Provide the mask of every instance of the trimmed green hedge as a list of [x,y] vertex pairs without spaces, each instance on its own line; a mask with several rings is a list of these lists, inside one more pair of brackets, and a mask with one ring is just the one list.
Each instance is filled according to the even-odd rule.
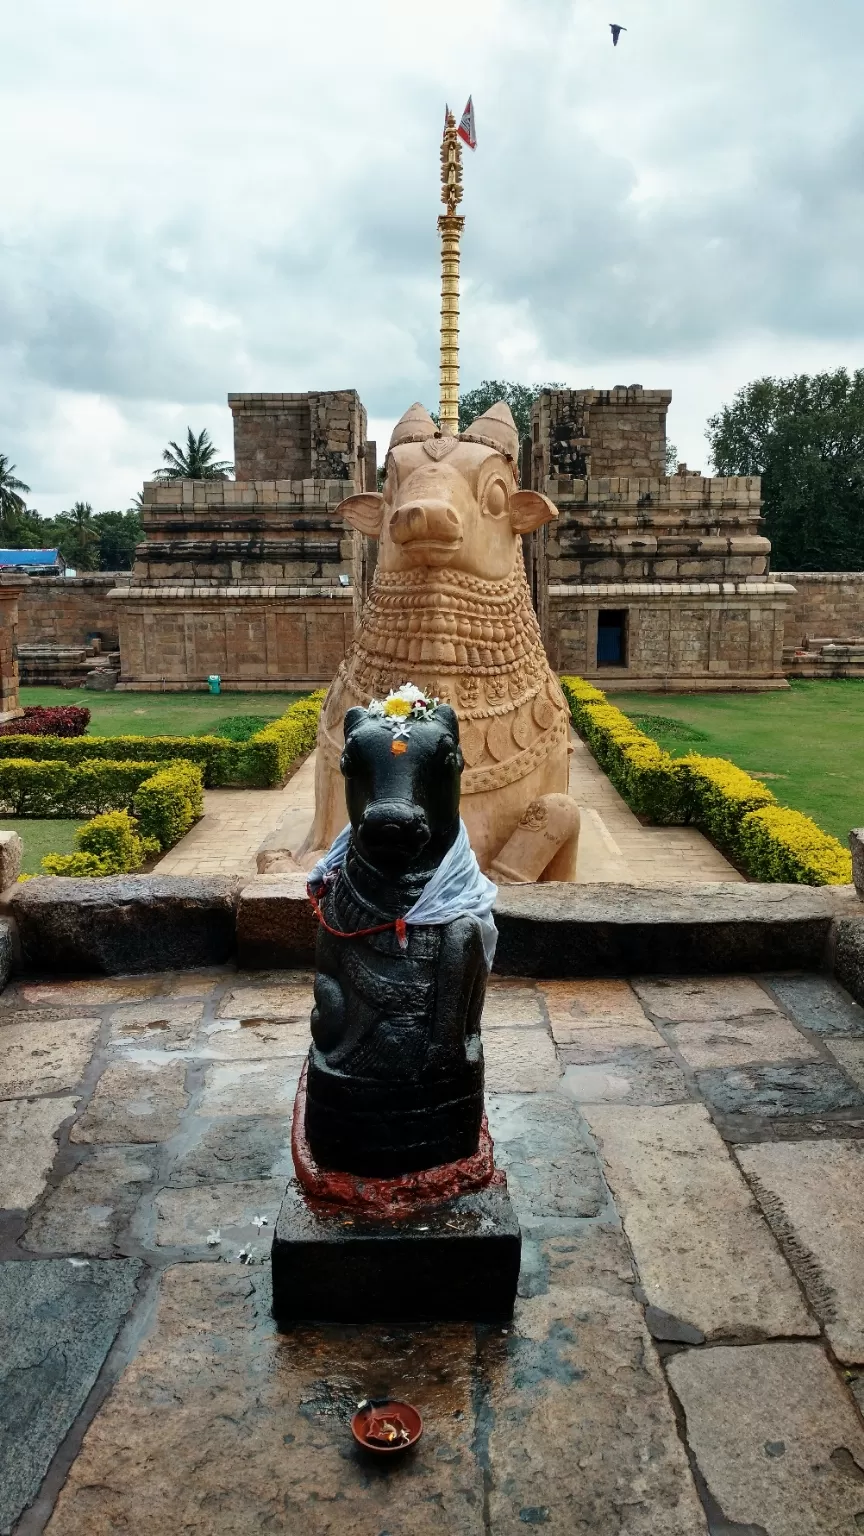
[[203,814],[203,789],[200,768],[190,763],[178,762],[156,773],[142,784],[134,797],[134,809],[142,834],[155,842],[163,850],[171,847],[183,837],[195,820]]
[[[0,737],[0,764],[9,759],[62,763],[75,767],[101,758],[115,765],[124,762],[158,764],[181,760],[199,765],[205,787],[275,787],[283,783],[295,758],[315,747],[318,718],[325,694],[324,689],[295,702],[283,715],[242,743],[215,736],[102,737],[89,735],[75,738],[16,736]],[[33,815],[46,813],[24,812]]]
[[75,838],[78,848],[76,852],[64,855],[58,854],[47,855],[42,861],[43,870],[47,875],[74,877],[97,877],[133,872],[141,867],[149,856],[160,851],[157,840],[139,837],[138,827],[127,811],[115,811],[94,818],[76,831]]
[[756,881],[799,883],[811,885],[844,884],[851,882],[851,855],[841,844],[801,813],[778,805],[771,790],[729,761],[692,754],[676,760],[645,735],[594,686],[577,677],[560,678],[574,724],[617,789],[637,813],[658,824],[694,823]]
[[[135,819],[123,808],[96,817],[75,832],[78,851],[70,855],[50,854],[42,860],[45,874],[95,877],[135,871],[150,857],[173,846],[203,812],[203,787],[200,767],[186,762],[176,762],[163,769],[153,765],[122,765],[126,771],[143,768],[145,777],[134,793]],[[99,763],[72,768],[67,764],[25,764],[29,770],[47,768],[70,777],[83,776],[86,769],[111,770],[119,765]],[[98,773],[94,777],[103,779],[103,789],[112,786],[119,793],[123,787],[123,779]],[[0,781],[6,764],[0,764]]]
[[605,695],[595,687],[578,678],[565,676],[560,679],[575,727],[585,739],[598,762],[622,796],[637,813],[658,824],[683,824],[688,819],[680,781],[675,772],[673,760],[652,740],[646,736],[619,710],[608,703]]
[[327,690],[314,692],[290,707],[283,715],[257,733],[246,744],[237,744],[235,750],[240,754],[244,781],[255,788],[283,784],[294,761],[300,756],[311,752],[316,745],[318,721]]
[[16,817],[50,818],[91,816],[130,806],[139,787],[160,768],[160,764],[152,762],[85,761],[74,766],[60,761],[33,761],[25,759],[0,759],[0,814]]

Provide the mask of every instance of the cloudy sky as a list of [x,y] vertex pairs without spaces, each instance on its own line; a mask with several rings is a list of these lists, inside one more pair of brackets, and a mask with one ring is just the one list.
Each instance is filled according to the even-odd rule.
[[[437,397],[438,149],[445,99],[458,110],[473,92],[480,146],[465,159],[462,386],[490,377],[601,387],[633,382],[673,388],[669,433],[690,465],[706,468],[705,418],[753,376],[864,363],[864,6],[860,0],[469,0],[447,7],[369,0],[33,0],[4,7],[0,142],[3,146],[3,218],[0,224],[0,442],[45,514],[85,497],[98,509],[127,506],[172,436],[207,425],[222,452],[232,455],[227,391],[358,388],[379,441],[415,397],[434,407]],[[608,22],[628,27],[613,50]]]

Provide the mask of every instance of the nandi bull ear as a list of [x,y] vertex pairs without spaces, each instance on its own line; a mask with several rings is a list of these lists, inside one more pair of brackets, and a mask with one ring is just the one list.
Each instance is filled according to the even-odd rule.
[[383,520],[384,498],[380,493],[365,492],[345,499],[336,507],[336,515],[342,518],[351,526],[368,537],[376,539],[380,536]]
[[541,493],[527,489],[512,492],[510,499],[510,518],[513,531],[519,534],[526,534],[551,521],[558,518],[558,510],[550,499]]

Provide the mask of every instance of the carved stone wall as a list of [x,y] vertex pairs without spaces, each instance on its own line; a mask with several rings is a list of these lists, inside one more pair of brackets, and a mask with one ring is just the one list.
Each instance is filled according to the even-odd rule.
[[128,580],[128,573],[92,572],[74,578],[56,577],[27,577],[18,605],[18,636],[20,645],[83,647],[95,636],[99,637],[102,651],[115,651],[119,643],[116,607],[108,598],[108,593],[119,581]]
[[786,643],[790,646],[802,646],[806,639],[859,639],[864,637],[864,572],[797,572],[777,574],[775,579],[791,584],[795,591],[786,617]]
[[329,392],[248,394],[229,394],[228,400],[234,419],[235,476],[238,481],[301,480],[357,480],[356,465],[367,457],[366,413],[355,390]]
[[119,617],[121,661],[120,689],[191,690],[203,688],[210,674],[219,674],[224,689],[266,691],[330,683],[347,649],[353,632],[351,591],[316,587],[248,587],[239,585],[231,587],[126,587],[115,592]]
[[[786,686],[783,665],[783,642],[786,606],[794,590],[784,582],[551,584],[549,659],[556,670],[593,679],[606,691],[644,690],[663,691],[759,690]],[[624,666],[598,665],[598,621],[603,610],[625,614]]]
[[141,514],[144,535],[130,579],[111,590],[120,634],[121,689],[201,689],[210,674],[219,674],[224,688],[281,689],[331,681],[353,634],[351,577],[355,564],[355,537],[334,511],[342,499],[375,484],[375,445],[366,439],[366,413],[354,390],[303,394],[229,395],[235,430],[235,480],[146,483]]
[[[785,686],[782,655],[786,607],[794,589],[769,574],[770,543],[761,532],[761,485],[758,477],[705,477],[681,466],[675,475],[665,475],[666,417],[671,393],[633,388],[608,391],[547,391],[534,403],[532,423],[532,470],[534,487],[554,500],[560,516],[549,528],[545,549],[549,612],[543,636],[553,667],[590,677],[609,689],[771,688]],[[602,643],[600,630],[615,631],[612,661]]]
[[536,487],[549,477],[565,476],[598,478],[610,475],[658,476],[665,473],[666,416],[671,398],[670,390],[647,390],[637,385],[619,386],[611,390],[571,390],[543,391],[535,403],[532,416],[533,482]]

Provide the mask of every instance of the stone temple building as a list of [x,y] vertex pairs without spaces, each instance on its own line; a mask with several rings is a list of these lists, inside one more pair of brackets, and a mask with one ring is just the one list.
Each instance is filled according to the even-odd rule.
[[[666,416],[672,393],[635,386],[608,390],[559,390],[542,393],[533,408],[532,435],[522,448],[521,481],[547,493],[559,509],[559,522],[526,540],[526,564],[546,648],[553,667],[599,680],[606,689],[762,689],[786,686],[783,668],[784,623],[792,586],[769,576],[769,542],[760,532],[760,481],[756,478],[707,478],[682,466],[671,476],[666,473]],[[142,516],[145,536],[130,579],[110,591],[120,637],[121,689],[199,688],[212,673],[228,688],[277,689],[329,682],[351,639],[356,613],[374,569],[375,546],[346,527],[334,512],[342,498],[376,485],[376,448],[366,440],[366,413],[354,390],[328,393],[232,395],[236,480],[146,483]]]
[[531,440],[522,446],[522,477],[553,500],[559,511],[558,522],[537,535],[528,561],[542,632],[553,668],[595,679],[605,690],[628,689],[692,691],[784,688],[783,651],[786,610],[795,588],[769,574],[770,543],[760,532],[761,488],[757,477],[706,477],[682,464],[672,476],[666,473],[666,416],[672,392],[632,386],[607,390],[559,390],[542,393],[533,408]]
[[353,634],[352,579],[355,545],[351,530],[333,514],[340,500],[375,484],[375,446],[367,441],[365,411],[354,390],[324,393],[228,395],[234,419],[235,480],[182,480],[144,485],[142,516],[144,534],[129,582],[116,585],[108,595],[116,607],[121,659],[120,688],[154,690],[198,689],[215,673],[227,688],[275,690],[330,682]]
[[[558,506],[559,521],[524,540],[529,583],[552,667],[590,677],[607,689],[694,691],[783,688],[787,676],[864,676],[864,572],[772,573],[760,518],[760,483],[756,477],[706,477],[683,466],[666,474],[666,421],[670,391],[630,388],[547,391],[534,404],[532,429],[521,450],[521,484],[543,490]],[[23,680],[108,686],[119,674],[121,689],[201,689],[215,672],[226,688],[282,689],[329,683],[347,647],[375,566],[376,544],[347,528],[334,512],[342,498],[376,485],[376,452],[366,435],[366,414],[355,391],[228,396],[234,419],[236,480],[144,485],[144,535],[132,573],[20,578],[16,651]]]

